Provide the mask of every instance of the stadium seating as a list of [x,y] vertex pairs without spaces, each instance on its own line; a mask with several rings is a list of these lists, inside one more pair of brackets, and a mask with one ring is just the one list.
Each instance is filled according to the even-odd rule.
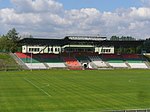
[[116,68],[128,68],[128,67],[123,60],[122,56],[121,55],[113,54],[102,54],[101,56],[103,60],[107,61],[111,67]]
[[130,67],[132,68],[143,69],[147,69],[148,68],[145,63],[129,63]]
[[98,56],[89,56],[90,60],[93,61],[102,61],[102,59]]
[[102,54],[101,57],[103,60],[110,62],[123,62],[123,60],[121,56],[122,55],[112,54]]
[[109,67],[104,63],[106,62],[102,61],[102,59],[98,56],[89,56],[90,60],[98,67]]
[[148,68],[144,61],[146,61],[145,58],[142,57],[142,56],[135,54],[126,54],[122,55],[122,56],[127,63],[128,63],[131,68],[137,68],[137,69],[142,68],[145,69],[143,68],[147,69]]
[[63,63],[46,63],[49,67],[50,68],[66,68],[65,64]]
[[[53,54],[39,54],[19,53],[15,53],[18,58],[23,61],[25,65],[30,69],[40,69],[57,68],[66,68],[66,67],[70,69],[77,70],[81,70],[84,66],[87,70],[88,67],[89,69],[89,63],[91,64],[90,68],[94,67],[94,69],[105,68],[111,67],[116,68],[129,68],[127,67],[134,68],[141,68],[146,69],[150,67],[144,62],[146,61],[142,56],[135,54],[125,54],[121,55],[113,54],[91,55],[87,56],[83,55],[79,55],[75,57],[69,57],[65,56],[65,57],[59,55]],[[86,64],[87,67],[85,67]]]
[[25,63],[26,66],[30,69],[47,69],[45,65],[42,63]]
[[72,57],[65,57],[63,58],[67,65],[69,69],[76,70],[81,70],[82,68],[81,63],[77,62],[79,61]]
[[128,66],[124,63],[113,63],[109,62],[109,65],[115,68],[128,68]]
[[50,68],[65,68],[66,67],[63,61],[58,55],[52,54],[47,54],[45,55],[41,55],[40,60],[41,58],[41,62],[46,63],[49,67]]
[[141,56],[136,54],[123,54],[122,56],[124,60],[132,63],[135,62],[141,62],[146,60]]
[[75,57],[79,62],[83,63],[87,63],[91,61],[87,58],[89,57],[83,56],[77,56]]
[[[31,54],[30,55],[29,54],[24,54],[24,53],[16,53],[16,56],[21,59],[24,63],[40,63],[40,61],[35,58],[34,59],[35,55],[32,54],[32,56],[31,56]],[[31,58],[32,57],[32,58]]]
[[30,55],[28,54],[17,52],[18,53],[14,53],[20,58],[30,58]]
[[29,69],[39,69],[54,68],[64,68],[66,67],[63,61],[64,60],[60,60],[62,59],[58,57],[60,56],[53,54],[31,54],[33,55],[29,54],[19,53],[15,53],[17,57],[21,59]]

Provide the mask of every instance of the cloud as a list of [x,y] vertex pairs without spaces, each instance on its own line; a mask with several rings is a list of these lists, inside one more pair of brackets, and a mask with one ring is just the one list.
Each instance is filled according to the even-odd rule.
[[149,7],[150,5],[150,0],[140,0],[142,1],[144,6]]
[[[143,38],[150,37],[149,27],[150,25],[150,8],[148,7],[141,7],[137,8],[133,7],[126,9],[117,9],[113,12],[101,12],[101,11],[94,8],[86,8],[67,10],[64,9],[63,4],[60,3],[55,0],[10,0],[13,4],[13,8],[8,8],[0,9],[0,25],[4,28],[0,30],[0,33],[8,31],[9,29],[14,27],[22,34],[30,34],[37,37],[59,37],[63,38],[66,35],[95,35],[99,34],[103,36],[122,35],[130,35],[139,38]],[[143,3],[147,1],[143,0]]]
[[54,0],[11,0],[11,1],[15,6],[16,11],[18,12],[31,13],[29,12],[40,13],[47,12],[52,13],[56,13],[61,12],[62,8],[63,10],[63,6],[62,4],[57,2]]

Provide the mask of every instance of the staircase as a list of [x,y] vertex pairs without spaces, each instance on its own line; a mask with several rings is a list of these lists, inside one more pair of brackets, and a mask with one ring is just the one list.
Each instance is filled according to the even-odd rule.
[[21,59],[17,57],[14,53],[10,53],[10,55],[18,64],[19,65],[24,69],[29,69]]
[[129,62],[125,62],[125,64],[129,67],[127,68],[131,68],[131,66],[127,63]]

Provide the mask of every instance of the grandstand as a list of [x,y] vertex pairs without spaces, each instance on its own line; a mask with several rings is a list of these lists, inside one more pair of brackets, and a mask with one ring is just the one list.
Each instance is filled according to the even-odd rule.
[[78,62],[78,60],[73,57],[64,57],[64,60],[69,69],[76,70],[82,70],[82,67],[80,62]]
[[126,65],[124,60],[123,60],[121,55],[113,54],[103,54],[102,57],[102,59],[106,61],[108,63],[109,63],[110,66],[114,68],[128,68],[128,66]]
[[115,52],[115,48],[125,47],[135,47],[135,48],[143,44],[144,41],[140,40],[124,41],[113,41],[107,40],[107,38],[106,37],[78,36],[67,36],[63,39],[51,39],[29,38],[25,38],[20,41],[20,43],[22,46],[22,53],[15,53],[15,54],[18,59],[19,60],[23,62],[25,66],[29,69],[51,69],[55,68],[70,69],[76,70],[91,69],[112,68],[125,68],[140,69],[140,68],[144,69],[148,69],[149,65],[147,64],[147,60],[143,56],[136,54],[116,54]]
[[144,60],[146,59],[141,56],[136,54],[125,54],[127,55],[123,55],[124,60],[128,63],[131,68],[148,68],[148,67],[145,63],[146,60]]

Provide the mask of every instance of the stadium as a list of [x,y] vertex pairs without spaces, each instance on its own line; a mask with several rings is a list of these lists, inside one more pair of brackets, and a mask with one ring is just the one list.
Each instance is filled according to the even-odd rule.
[[[19,111],[24,112],[30,111],[31,112],[35,111],[36,112],[150,112],[150,85],[149,81],[150,77],[150,61],[150,53],[139,53],[138,47],[142,46],[145,41],[143,40],[108,40],[107,37],[93,36],[67,36],[61,39],[26,38],[22,39],[18,42],[21,46],[21,52],[9,53],[0,53],[0,91],[1,91],[0,95],[1,99],[0,104],[0,111],[5,112],[15,112]],[[121,49],[132,48],[132,53],[122,53],[115,49]]]
[[106,37],[79,36],[67,36],[63,39],[47,39],[31,38],[27,38],[20,40],[20,44],[22,45],[22,52],[20,53],[15,53],[16,60],[22,65],[24,65],[24,68],[33,69],[51,69],[55,68],[70,69],[77,70],[94,69],[117,68],[140,69],[140,68],[144,69],[148,69],[150,68],[149,64],[147,60],[143,55],[144,54],[121,54],[115,53],[115,49],[118,48],[130,48],[130,47],[134,48],[134,52],[136,53],[136,49],[137,47],[142,45],[144,41],[143,40],[139,40],[117,41],[113,41],[109,40],[108,41]]

